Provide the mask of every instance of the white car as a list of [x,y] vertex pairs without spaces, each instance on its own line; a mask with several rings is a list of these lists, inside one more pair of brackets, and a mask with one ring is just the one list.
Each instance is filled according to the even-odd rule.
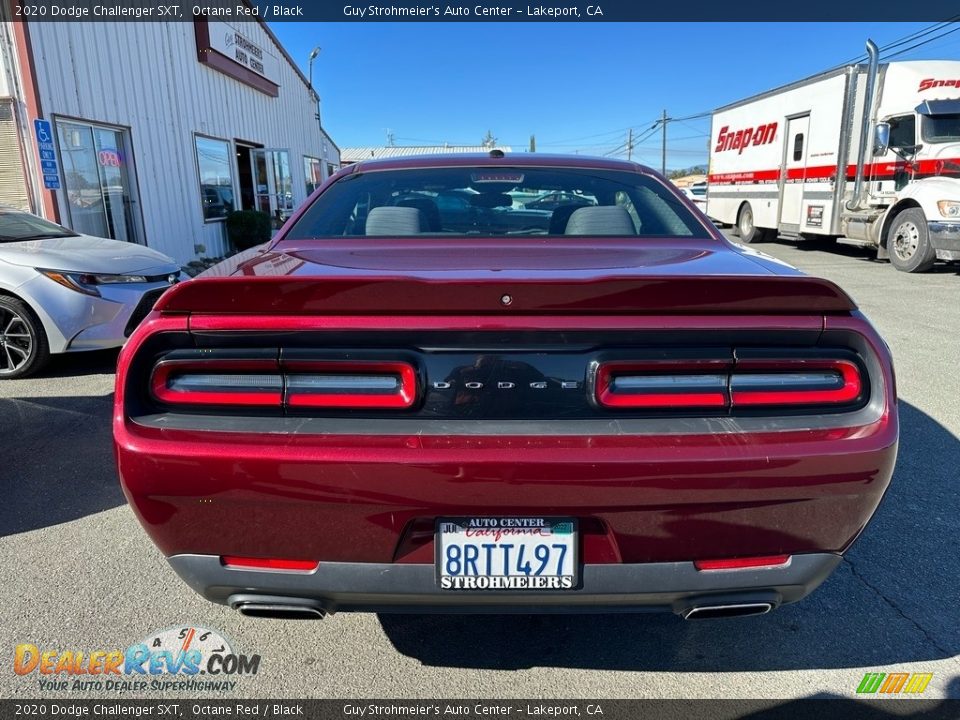
[[167,288],[181,279],[181,269],[172,258],[140,245],[80,234],[34,215],[17,210],[0,208],[0,378],[24,377],[37,372],[45,365],[51,354],[119,347]]
[[697,183],[689,187],[677,188],[681,194],[690,199],[702,212],[706,213],[707,199],[707,188],[705,183]]

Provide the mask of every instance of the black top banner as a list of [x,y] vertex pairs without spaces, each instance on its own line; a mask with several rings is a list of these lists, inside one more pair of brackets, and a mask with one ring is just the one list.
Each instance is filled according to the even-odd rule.
[[[403,2],[348,3],[326,0],[273,0],[266,2],[247,0],[59,0],[13,0],[13,21],[186,21],[202,17],[236,21],[258,19],[269,22],[305,21],[367,23],[388,22],[578,22],[711,21],[739,22],[766,21],[921,21],[942,22],[960,18],[957,0],[926,0],[921,3],[907,3],[900,0],[805,0],[793,3],[762,0],[723,2],[715,0],[686,0],[682,3],[641,0],[606,0],[536,3],[490,0],[455,3]],[[743,37],[754,51],[762,46],[763,39],[747,35]],[[816,29],[809,27],[809,42],[816,44]]]

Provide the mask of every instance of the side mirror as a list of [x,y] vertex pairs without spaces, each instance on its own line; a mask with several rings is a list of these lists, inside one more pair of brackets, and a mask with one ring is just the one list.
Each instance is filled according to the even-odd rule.
[[886,122],[876,123],[874,135],[874,143],[873,154],[876,156],[885,154],[889,148],[890,134],[890,125]]

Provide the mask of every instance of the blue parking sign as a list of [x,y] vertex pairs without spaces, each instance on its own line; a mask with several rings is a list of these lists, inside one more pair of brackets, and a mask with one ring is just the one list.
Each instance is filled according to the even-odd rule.
[[50,189],[60,189],[60,179],[58,165],[56,159],[52,127],[49,121],[41,119],[35,119],[34,124],[42,175],[45,188]]

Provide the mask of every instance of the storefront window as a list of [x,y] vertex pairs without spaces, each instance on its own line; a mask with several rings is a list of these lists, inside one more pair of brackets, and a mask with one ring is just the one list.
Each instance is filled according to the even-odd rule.
[[73,121],[58,120],[56,124],[65,195],[68,204],[69,226],[77,232],[131,242],[138,241],[138,221],[135,191],[129,160],[129,139],[126,130]]
[[204,220],[216,220],[224,218],[236,208],[230,154],[230,142],[199,136],[195,137],[201,201]]
[[308,196],[323,182],[322,172],[322,162],[316,158],[304,156],[304,171],[306,190]]

